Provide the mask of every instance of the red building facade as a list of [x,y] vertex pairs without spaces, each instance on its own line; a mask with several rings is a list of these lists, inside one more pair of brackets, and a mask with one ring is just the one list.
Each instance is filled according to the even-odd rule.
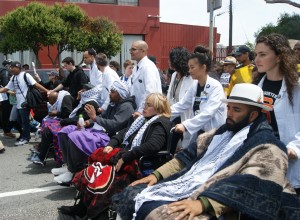
[[[77,4],[85,11],[87,15],[92,17],[105,16],[117,23],[124,36],[139,36],[147,42],[149,46],[149,55],[153,55],[157,57],[158,65],[162,70],[168,68],[168,55],[171,48],[178,46],[182,46],[192,50],[196,44],[200,44],[208,46],[209,38],[209,27],[166,23],[160,22],[160,17],[159,0],[128,0],[127,3],[133,5],[124,5],[125,0],[59,0],[49,0],[39,1],[35,1],[47,4],[53,4],[56,2]],[[2,0],[0,3],[0,16],[4,15],[8,12],[20,6],[26,6],[31,0]],[[39,57],[46,68],[49,62],[50,63],[46,55],[46,51],[42,51],[40,57]],[[129,55],[129,51],[128,54],[119,55],[117,59],[120,63],[124,61],[125,57]],[[220,37],[215,31],[215,38],[214,42],[218,44]],[[111,2],[111,4],[107,4],[91,3],[96,1],[101,2]],[[126,45],[122,45],[125,49],[120,52],[122,53],[127,53]],[[127,43],[127,47],[132,43],[128,37]]]

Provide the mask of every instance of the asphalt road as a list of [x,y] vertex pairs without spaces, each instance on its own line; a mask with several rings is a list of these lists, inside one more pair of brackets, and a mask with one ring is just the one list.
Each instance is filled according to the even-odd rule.
[[45,167],[36,165],[29,161],[27,159],[30,153],[29,149],[38,142],[32,136],[30,143],[26,145],[16,147],[14,145],[15,139],[4,137],[2,129],[0,131],[0,138],[6,147],[6,151],[2,154],[0,154],[0,205],[1,209],[0,214],[0,220],[46,220],[61,219],[57,211],[57,207],[64,205],[72,205],[74,202],[74,197],[76,193],[75,188],[58,186],[53,180],[51,169],[55,167],[55,163],[53,159],[49,158]]

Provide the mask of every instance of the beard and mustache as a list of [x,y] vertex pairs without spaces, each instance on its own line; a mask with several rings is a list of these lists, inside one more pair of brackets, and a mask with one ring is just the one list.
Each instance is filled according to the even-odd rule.
[[[236,122],[231,119],[227,117],[226,122],[226,124],[227,130],[232,131],[235,133],[236,133],[248,125],[249,125],[250,114],[252,113],[248,113],[240,122]],[[231,122],[230,124],[227,122]]]

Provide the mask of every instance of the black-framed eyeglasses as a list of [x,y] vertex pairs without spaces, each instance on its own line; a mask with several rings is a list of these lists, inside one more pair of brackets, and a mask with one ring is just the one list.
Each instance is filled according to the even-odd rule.
[[140,50],[142,49],[134,48],[130,48],[129,51],[132,52],[137,51],[135,50]]

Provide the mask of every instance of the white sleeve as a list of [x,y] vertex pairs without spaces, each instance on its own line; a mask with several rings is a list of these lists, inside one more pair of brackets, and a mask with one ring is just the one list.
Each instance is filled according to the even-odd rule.
[[193,84],[179,101],[175,104],[171,106],[172,118],[175,117],[180,116],[180,114],[181,114],[192,107],[193,98],[195,95],[194,84]]
[[213,118],[219,109],[221,105],[225,105],[221,101],[222,98],[224,98],[224,94],[223,89],[221,86],[217,86],[210,94],[211,94],[208,98],[205,108],[200,109],[200,113],[192,118],[188,119],[183,122],[182,123],[187,130],[190,134],[194,134],[195,133],[201,129],[203,129],[206,124]]
[[27,80],[29,85],[33,85],[37,83],[34,79],[29,73],[25,73],[26,75]]
[[298,159],[300,159],[300,132],[298,132],[294,137],[294,139],[287,144],[287,148],[289,148],[295,151],[297,155]]
[[14,90],[15,89],[12,81],[13,78],[13,76],[5,87],[6,88],[10,90]]

